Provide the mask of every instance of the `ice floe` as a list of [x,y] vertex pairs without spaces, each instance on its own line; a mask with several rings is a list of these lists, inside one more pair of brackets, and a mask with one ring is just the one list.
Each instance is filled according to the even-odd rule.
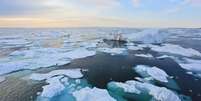
[[139,50],[143,50],[143,48],[142,47],[134,46],[128,46],[126,47],[130,50],[137,50],[135,51]]
[[182,68],[188,71],[187,74],[189,71],[194,73],[191,74],[197,76],[201,77],[201,60],[196,60],[188,58],[183,58],[183,62],[182,60],[179,60],[177,61]]
[[61,93],[65,88],[65,84],[68,84],[68,78],[72,78],[74,79],[81,78],[83,76],[80,70],[81,69],[67,69],[65,70],[54,70],[48,73],[43,74],[39,73],[34,73],[28,77],[32,80],[36,80],[39,81],[44,80],[49,84],[44,86],[43,85],[43,90],[40,96],[43,97],[52,98],[52,97],[57,95]]
[[97,53],[94,51],[90,51],[84,48],[79,48],[77,49],[76,49],[72,51],[68,52],[64,54],[65,56],[71,58],[72,59],[76,59],[83,58],[95,55]]
[[168,79],[167,78],[169,77],[167,73],[164,71],[156,67],[151,67],[143,65],[139,65],[135,67],[134,66],[134,70],[142,76],[145,77],[151,77],[156,80],[162,82],[168,82]]
[[40,49],[35,49],[20,51],[16,51],[12,53],[11,53],[9,57],[4,59],[0,59],[0,74],[11,73],[9,72],[25,69],[35,69],[43,67],[48,67],[56,65],[62,65],[70,63],[70,62],[72,59],[76,59],[83,58],[95,55],[97,53],[94,51],[90,51],[86,49],[82,48],[75,49],[71,51],[63,49],[55,48],[42,48]]
[[80,69],[62,69],[64,70],[59,69],[61,70],[54,70],[48,73],[43,74],[39,73],[33,73],[30,77],[30,79],[35,80],[39,80],[39,81],[47,79],[55,76],[62,75],[72,78],[80,78],[84,75],[82,74]]
[[112,97],[110,96],[107,90],[103,89],[95,88],[96,87],[92,88],[86,87],[84,88],[83,88],[77,91],[73,92],[73,95],[76,99],[76,101],[117,101]]
[[60,79],[64,76],[59,76],[51,78],[50,78],[45,81],[49,84],[42,87],[43,89],[42,93],[41,94],[42,97],[52,98],[52,97],[60,94],[65,88],[65,87],[60,81]]
[[98,51],[102,52],[109,53],[112,55],[121,54],[125,52],[127,50],[124,48],[98,48]]
[[198,51],[194,49],[190,48],[184,48],[178,45],[170,44],[164,44],[161,46],[153,45],[149,45],[150,48],[154,51],[167,53],[179,55],[189,57],[197,56],[201,57],[201,53]]
[[[137,97],[141,97],[139,96],[146,98],[145,96],[146,94],[152,96],[149,100],[152,101],[181,101],[177,94],[172,91],[168,89],[163,87],[159,87],[148,83],[142,83],[137,81],[131,80],[129,81],[124,82],[126,83],[116,82],[110,82],[108,85],[108,89],[113,92],[119,94],[120,92],[125,93],[137,94]],[[129,88],[132,90],[127,90]],[[123,89],[123,92],[120,90]]]
[[148,58],[153,58],[153,55],[149,54],[135,54],[135,56]]

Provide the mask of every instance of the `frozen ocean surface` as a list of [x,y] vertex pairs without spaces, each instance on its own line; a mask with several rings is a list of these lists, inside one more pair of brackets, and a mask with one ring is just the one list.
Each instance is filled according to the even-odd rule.
[[200,90],[201,80],[201,29],[148,29],[126,28],[63,28],[41,29],[12,29],[6,28],[4,29],[0,29],[0,101],[69,101],[199,101],[201,98],[201,88]]

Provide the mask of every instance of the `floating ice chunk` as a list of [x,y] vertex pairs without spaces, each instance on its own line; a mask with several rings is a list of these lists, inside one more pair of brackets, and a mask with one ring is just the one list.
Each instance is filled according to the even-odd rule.
[[134,70],[141,75],[145,77],[151,77],[156,80],[162,82],[168,82],[168,79],[167,78],[169,77],[167,73],[164,71],[156,67],[151,67],[143,65],[139,65],[135,67],[134,66]]
[[135,44],[131,42],[129,42],[125,44],[127,45],[125,46],[134,46]]
[[147,29],[140,32],[131,34],[126,34],[122,37],[128,40],[129,41],[135,41],[145,43],[162,43],[169,35],[169,33],[160,32],[159,29]]
[[157,57],[159,59],[170,58],[172,57],[167,55],[164,55]]
[[4,81],[5,81],[5,77],[1,76],[0,77],[0,83]]
[[108,90],[103,89],[95,88],[84,87],[86,88],[83,88],[80,90],[73,92],[73,95],[76,99],[76,101],[116,101],[115,99],[111,97],[107,91]]
[[[137,81],[131,80],[130,81],[126,81],[125,83],[114,82],[110,82],[108,85],[110,91],[111,88],[114,88],[114,87],[111,86],[116,86],[115,88],[117,89],[121,88],[122,89],[126,89],[129,88],[130,86],[130,89],[134,89],[134,91],[132,92],[128,91],[130,92],[128,92],[125,90],[124,94],[125,93],[131,93],[138,94],[140,97],[140,95],[142,92],[143,94],[147,94],[146,93],[152,96],[153,96],[151,100],[152,101],[181,101],[179,97],[173,92],[170,90],[163,87],[158,87],[154,85],[147,83],[142,83]],[[122,85],[126,85],[127,86],[122,86]],[[141,93],[138,93],[140,92],[141,92]]]
[[135,56],[148,58],[153,58],[153,55],[149,54],[135,54]]
[[110,89],[110,90],[115,89],[122,88],[123,90],[123,92],[132,93],[139,94],[142,92],[136,88],[135,85],[136,84],[131,83],[133,84],[127,83],[115,82],[111,82],[109,83]]
[[68,69],[66,70],[55,70],[48,73],[44,74],[35,73],[30,76],[30,79],[35,80],[41,81],[42,80],[47,80],[45,81],[49,84],[44,86],[43,85],[43,90],[40,96],[43,97],[51,98],[61,93],[65,88],[64,84],[68,84],[68,77],[71,78],[81,78],[83,76],[80,70],[81,69]]
[[162,87],[158,87],[147,83],[144,83],[144,87],[141,87],[149,90],[149,94],[153,96],[154,98],[153,99],[157,101],[181,101],[179,97],[173,92],[172,91],[167,89],[167,88]]
[[178,45],[170,44],[165,44],[162,46],[151,45],[151,47],[150,48],[154,51],[168,53],[179,55],[180,55],[188,57],[197,56],[201,57],[201,53],[198,51],[191,48],[184,48]]
[[107,53],[110,53],[112,55],[121,54],[125,52],[127,50],[123,48],[98,48],[98,52],[99,51]]
[[63,70],[65,69],[61,70],[55,70],[48,73],[44,74],[35,73],[30,76],[30,79],[35,80],[39,80],[39,81],[51,78],[52,77],[60,75],[64,75],[71,78],[81,78],[83,75],[80,70],[81,69],[69,69]]
[[201,60],[195,60],[187,58],[185,58],[185,62],[181,62],[179,63],[181,67],[187,70],[201,74]]
[[95,55],[97,53],[94,51],[90,51],[84,48],[80,48],[66,53],[65,52],[65,56],[71,58],[72,59],[76,59],[83,58]]
[[142,47],[134,46],[128,46],[126,47],[130,50],[143,50],[143,48]]
[[60,94],[65,88],[65,87],[60,81],[60,79],[64,76],[59,76],[51,78],[50,78],[47,80],[45,81],[49,84],[44,86],[43,85],[43,90],[41,94],[42,97],[52,98],[52,97]]

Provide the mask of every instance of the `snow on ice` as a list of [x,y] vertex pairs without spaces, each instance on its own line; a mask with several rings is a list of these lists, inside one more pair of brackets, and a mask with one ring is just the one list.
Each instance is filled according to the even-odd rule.
[[152,50],[154,51],[168,53],[179,55],[183,56],[190,57],[196,56],[201,57],[201,53],[198,51],[194,49],[190,48],[184,48],[178,45],[170,44],[164,44],[161,46],[153,45],[149,45]]
[[86,87],[84,88],[83,88],[80,90],[73,92],[73,95],[76,99],[76,101],[117,101],[109,95],[108,91],[104,89],[100,89],[95,87],[93,88]]
[[86,49],[82,48],[80,48],[70,51],[64,49],[54,48],[42,48],[40,49],[36,49],[20,51],[16,51],[10,54],[11,55],[7,58],[3,59],[0,60],[0,74],[11,73],[9,72],[25,69],[35,69],[43,67],[48,67],[56,65],[62,65],[70,63],[70,62],[72,59],[76,59],[83,58],[95,55],[97,53],[94,51],[90,51]]
[[168,74],[164,71],[156,67],[151,67],[143,65],[139,65],[135,67],[134,66],[134,70],[141,75],[145,77],[148,77],[146,76],[151,77],[156,80],[162,82],[168,82],[168,78],[167,80],[168,76],[169,78]]

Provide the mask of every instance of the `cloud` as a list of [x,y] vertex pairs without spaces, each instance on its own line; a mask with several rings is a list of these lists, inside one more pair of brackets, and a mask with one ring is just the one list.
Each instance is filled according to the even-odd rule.
[[140,0],[132,0],[134,7],[139,7],[140,5]]

